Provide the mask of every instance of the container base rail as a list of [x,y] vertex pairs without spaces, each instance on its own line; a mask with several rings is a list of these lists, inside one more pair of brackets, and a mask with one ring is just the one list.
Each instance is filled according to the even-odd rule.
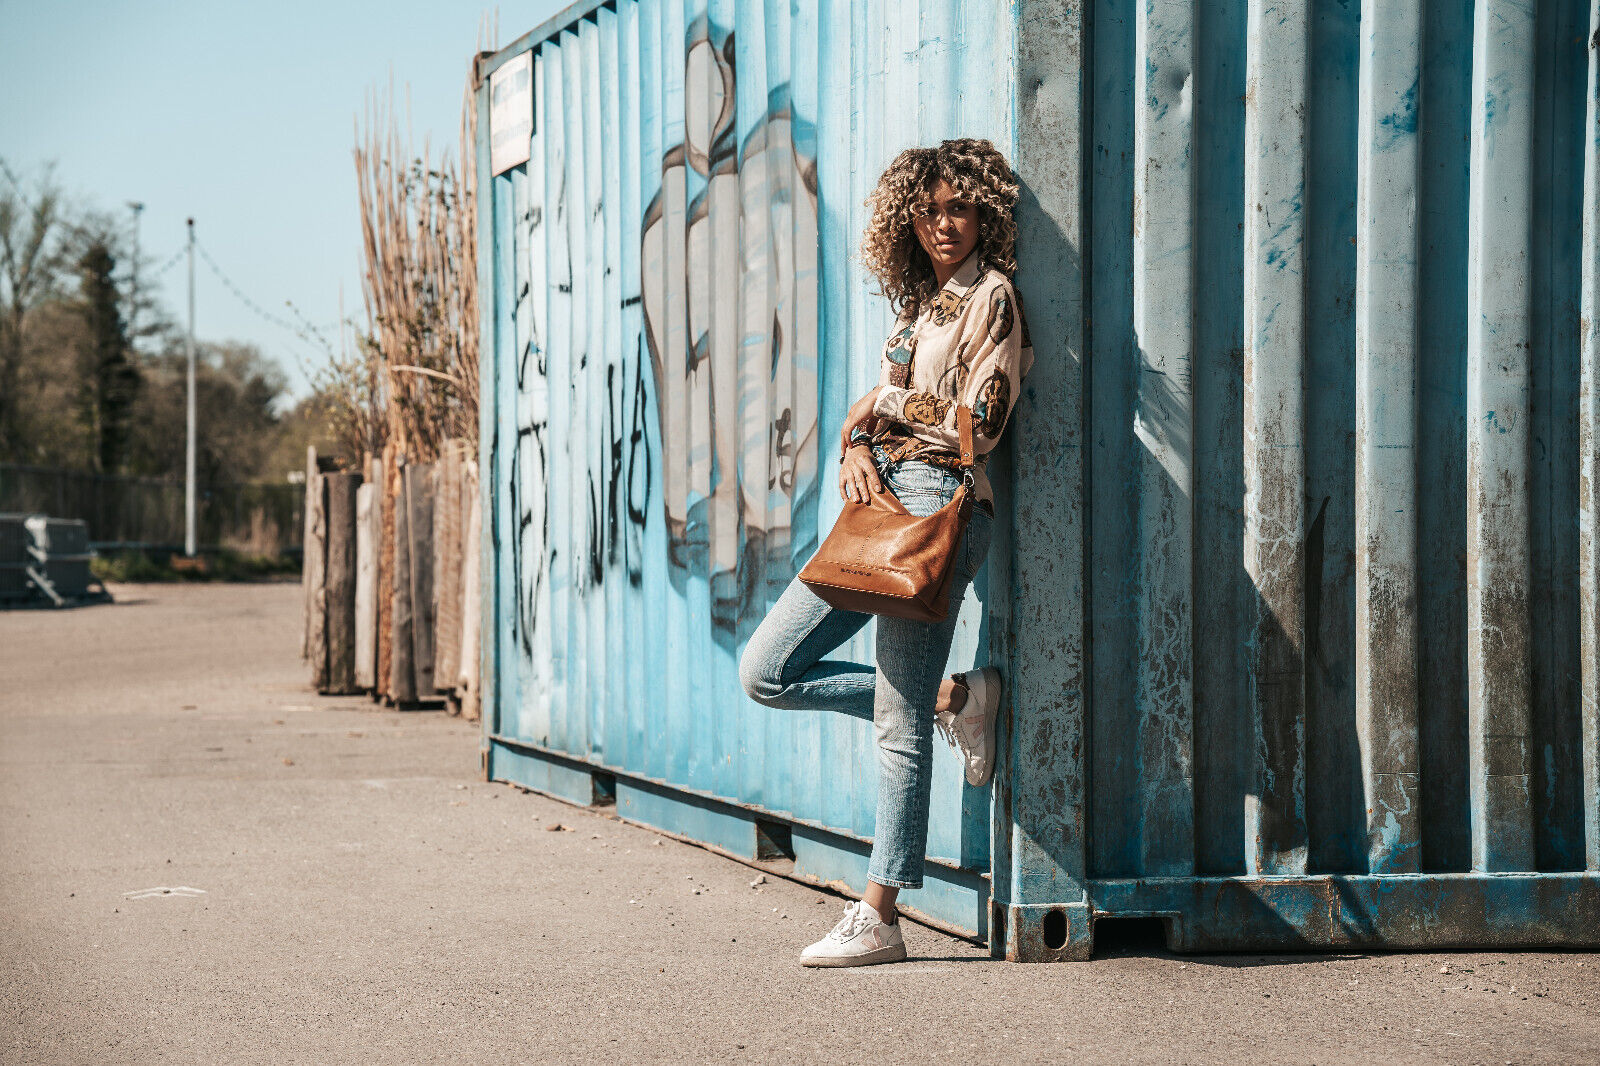
[[[1082,961],[1093,957],[1097,923],[1133,919],[1158,921],[1167,950],[1175,953],[1600,949],[1600,875],[1593,873],[1447,873],[1381,877],[1337,874],[1291,877],[1228,877],[1097,879],[1085,882],[1086,898],[1076,903],[1012,905],[991,898],[989,875],[929,860],[924,889],[902,894],[902,906],[913,918],[938,930],[989,944],[991,956],[1018,962]],[[614,806],[617,817],[690,841],[781,876],[854,896],[865,881],[870,840],[596,765],[509,737],[493,736],[485,753],[485,776],[581,806]]]

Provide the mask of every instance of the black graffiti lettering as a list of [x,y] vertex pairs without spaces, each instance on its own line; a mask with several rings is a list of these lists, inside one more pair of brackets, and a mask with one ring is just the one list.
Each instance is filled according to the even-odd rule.
[[646,439],[647,397],[643,372],[643,339],[642,332],[636,346],[635,372],[628,460],[629,478],[627,501],[629,522],[642,530],[646,523],[652,472],[651,453]]
[[[616,366],[607,365],[607,405],[605,430],[607,439],[609,464],[607,489],[606,526],[608,541],[608,556],[612,562],[616,562],[618,545],[618,502],[621,491],[621,479],[623,464],[623,443],[621,429],[621,407],[623,400],[618,394]],[[626,549],[624,545],[624,562],[627,562]]]
[[592,582],[596,587],[602,583],[604,574],[604,540],[601,530],[600,501],[592,472],[588,478],[589,510],[588,544],[590,568]]
[[785,408],[772,423],[770,432],[772,453],[774,460],[768,488],[778,487],[786,493],[792,493],[794,484],[794,439],[791,409]]

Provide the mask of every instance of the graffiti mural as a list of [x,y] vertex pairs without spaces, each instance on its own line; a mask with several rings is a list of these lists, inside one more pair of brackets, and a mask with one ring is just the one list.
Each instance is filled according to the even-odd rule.
[[[890,315],[847,250],[873,176],[912,137],[971,133],[1011,143],[1014,64],[996,34],[959,32],[992,17],[980,0],[922,6],[920,19],[877,20],[859,3],[614,0],[575,6],[478,69],[528,51],[534,57],[528,162],[493,172],[492,119],[481,125],[478,267],[484,283],[483,435],[491,558],[484,650],[484,724],[488,774],[586,803],[609,782],[619,809],[643,820],[696,804],[691,835],[706,835],[706,796],[849,836],[822,855],[828,878],[847,876],[873,823],[875,794],[832,770],[871,747],[871,724],[850,716],[797,714],[751,702],[739,684],[740,650],[827,528],[832,511],[830,420],[821,411],[871,378]],[[965,871],[959,886],[935,891],[949,915],[971,894],[974,914],[988,913],[980,883],[990,841],[988,794],[963,787],[959,761],[941,754],[939,798],[930,810],[929,855]],[[952,669],[975,665],[990,632],[978,603],[959,612]],[[846,654],[870,657],[873,634],[863,630]]]
[[674,568],[710,576],[714,622],[729,628],[759,581],[785,580],[810,543],[795,543],[796,510],[815,498],[817,462],[817,187],[815,162],[797,149],[788,81],[769,88],[766,111],[740,141],[737,117],[738,84],[733,34],[702,17],[689,28],[685,51],[683,141],[663,152],[661,189],[644,213],[641,243],[644,324],[659,411],[663,503]]
[[[641,160],[595,132],[608,110],[622,120],[628,104],[600,93],[598,75],[579,56],[606,32],[588,24],[537,51],[534,63],[535,121],[528,164],[496,178],[514,247],[496,250],[508,320],[501,325],[502,372],[514,379],[515,403],[505,403],[499,426],[509,507],[500,541],[512,599],[501,616],[502,638],[520,659],[516,705],[520,734],[558,746],[581,743],[564,709],[596,702],[611,674],[583,672],[589,646],[618,638],[603,631],[613,615],[638,617],[652,581],[709,606],[713,640],[731,648],[814,546],[818,479],[818,203],[813,124],[794,118],[787,67],[763,68],[758,47],[741,54],[731,32],[703,16],[686,27],[672,66],[681,64],[682,90],[657,96],[671,143],[654,140]],[[638,265],[616,270],[615,255],[636,248]],[[751,83],[740,86],[737,58],[746,54]]]

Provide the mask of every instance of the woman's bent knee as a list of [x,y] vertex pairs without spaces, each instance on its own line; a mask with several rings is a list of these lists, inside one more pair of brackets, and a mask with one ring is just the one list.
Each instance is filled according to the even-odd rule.
[[777,706],[786,689],[769,659],[762,653],[756,641],[752,640],[747,646],[740,660],[739,673],[741,684],[746,694],[753,700],[765,706]]

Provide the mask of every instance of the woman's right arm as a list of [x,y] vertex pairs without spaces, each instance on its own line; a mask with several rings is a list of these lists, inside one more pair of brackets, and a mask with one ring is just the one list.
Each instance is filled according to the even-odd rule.
[[869,435],[876,428],[877,418],[874,411],[878,395],[884,386],[880,385],[867,393],[852,404],[844,420],[841,432],[841,452],[849,451],[852,441],[852,436],[859,427]]

